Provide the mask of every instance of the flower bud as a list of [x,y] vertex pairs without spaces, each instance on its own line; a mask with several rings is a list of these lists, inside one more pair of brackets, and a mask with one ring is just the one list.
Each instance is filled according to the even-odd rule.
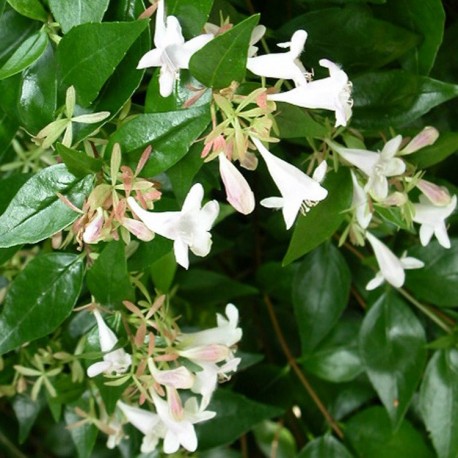
[[411,154],[427,146],[434,144],[439,136],[438,130],[431,126],[427,126],[418,134],[400,151],[399,155],[406,155]]
[[428,199],[433,205],[440,206],[445,206],[449,204],[451,200],[451,196],[446,188],[439,186],[431,182],[421,179],[416,185]]

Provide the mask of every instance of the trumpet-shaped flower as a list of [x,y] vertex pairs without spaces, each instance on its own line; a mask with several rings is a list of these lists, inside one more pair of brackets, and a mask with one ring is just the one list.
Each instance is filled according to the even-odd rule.
[[347,161],[361,170],[368,177],[368,181],[365,187],[366,192],[370,192],[373,197],[377,200],[384,200],[388,195],[388,184],[387,177],[397,176],[403,174],[406,167],[404,162],[399,158],[394,157],[398,151],[402,141],[402,137],[398,135],[386,143],[380,153],[359,149],[345,148],[331,141],[327,141],[332,148]]
[[353,191],[352,206],[355,210],[356,215],[356,219],[358,223],[362,229],[366,229],[369,225],[372,218],[372,213],[370,210],[368,198],[366,193],[362,187],[359,183],[355,173],[351,170],[351,174],[353,185]]
[[156,382],[160,384],[165,386],[169,386],[178,389],[188,389],[192,387],[194,383],[194,376],[188,369],[183,366],[174,369],[164,370],[160,370],[156,367],[152,358],[148,358],[148,367]]
[[297,30],[293,35],[290,42],[277,44],[282,48],[289,48],[289,51],[282,53],[275,53],[254,57],[249,57],[247,61],[247,68],[253,73],[259,76],[283,79],[292,79],[296,86],[307,84],[307,73],[299,58],[303,50],[307,37],[307,33],[303,30]]
[[254,210],[255,204],[255,200],[254,195],[247,181],[231,161],[229,161],[224,153],[220,153],[218,156],[219,160],[219,167],[220,175],[225,187],[228,202],[232,205],[234,209],[243,214],[249,214]]
[[405,269],[413,269],[422,268],[425,264],[421,261],[412,257],[404,257],[398,258],[384,243],[368,232],[367,231],[366,237],[372,247],[379,266],[380,270],[376,275],[366,286],[366,290],[373,290],[382,284],[385,280],[394,287],[399,288],[404,284],[405,278]]
[[213,38],[213,34],[205,34],[195,37],[186,43],[183,37],[181,27],[176,16],[168,16],[166,19],[164,0],[159,0],[156,15],[154,42],[156,48],[147,52],[140,60],[137,66],[138,70],[149,67],[160,67],[159,83],[161,96],[166,97],[172,93],[175,81],[179,76],[179,69],[188,69],[190,59],[192,55],[206,44]]
[[146,226],[152,231],[162,236],[174,241],[174,252],[177,263],[187,269],[189,265],[188,248],[197,256],[206,256],[210,251],[212,245],[210,230],[219,212],[219,206],[218,202],[214,200],[207,203],[201,208],[204,191],[202,185],[197,183],[190,190],[185,200],[181,211],[177,212],[149,212],[140,207],[133,197],[128,197],[128,203],[131,209]]
[[326,164],[324,161],[315,172],[314,178],[310,177],[297,168],[275,156],[266,149],[258,139],[251,137],[252,141],[265,161],[270,174],[281,193],[282,197],[271,197],[261,200],[261,205],[270,208],[281,208],[287,229],[292,226],[297,215],[301,209],[306,212],[317,203],[325,199],[328,193],[326,189],[321,186],[318,179],[318,175],[321,174]]
[[452,214],[456,207],[457,203],[457,197],[455,194],[446,206],[437,206],[430,203],[422,195],[420,198],[420,203],[414,204],[415,213],[413,219],[413,221],[421,224],[419,233],[422,246],[427,246],[434,234],[441,245],[445,248],[450,248],[451,246],[450,240],[448,236],[445,223],[445,219]]
[[107,326],[99,312],[95,309],[94,314],[96,319],[98,328],[100,348],[105,353],[103,356],[103,361],[97,362],[88,367],[87,374],[90,377],[94,377],[102,373],[109,374],[114,373],[118,375],[125,373],[131,364],[131,356],[121,348],[120,348],[111,352],[109,351],[116,346],[118,340],[112,330]]
[[335,112],[336,120],[335,126],[346,126],[349,119],[352,113],[351,84],[346,73],[336,64],[326,59],[323,59],[319,62],[322,67],[328,68],[330,76],[301,85],[287,92],[267,95],[267,100],[284,102],[306,108],[315,109],[323,109],[330,110]]

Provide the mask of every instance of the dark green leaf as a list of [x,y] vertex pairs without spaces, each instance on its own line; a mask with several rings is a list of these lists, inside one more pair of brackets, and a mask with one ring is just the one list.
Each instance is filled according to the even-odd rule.
[[[69,430],[78,454],[78,458],[90,458],[94,446],[98,435],[98,428],[89,422],[86,422],[76,427],[70,427]],[[65,417],[65,421],[68,427],[76,423],[81,421],[81,417],[74,410],[75,406],[69,406],[66,407],[64,417]],[[87,406],[82,406],[81,409],[87,411]],[[78,402],[78,407],[82,403]]]
[[207,87],[222,88],[229,86],[234,81],[242,82],[245,76],[248,49],[252,31],[259,21],[259,15],[254,15],[241,22],[228,31],[216,37],[192,56],[189,64],[189,68],[194,77]]
[[67,33],[72,27],[85,23],[92,22],[96,23],[101,21],[104,14],[109,4],[109,0],[48,0],[51,11],[56,21],[60,23],[63,33]]
[[116,143],[120,143],[122,153],[139,152],[151,143],[153,151],[142,173],[145,176],[154,176],[166,170],[179,161],[188,151],[191,144],[202,132],[210,121],[208,106],[188,108],[190,109],[163,113],[157,113],[140,115],[131,121],[123,125],[111,138],[108,147],[108,151]]
[[417,119],[429,111],[434,107],[458,96],[458,86],[422,76],[413,75],[402,70],[392,70],[390,71],[368,73],[353,79],[354,90],[353,95],[355,105],[353,112],[352,125],[358,128],[377,129],[392,127],[398,128]]
[[33,35],[23,42],[7,61],[3,65],[0,69],[0,80],[2,80],[19,73],[36,61],[44,52],[48,44],[48,38],[46,32],[41,31]]
[[20,14],[29,18],[44,22],[48,21],[48,15],[39,0],[7,0],[11,7],[17,11]]
[[275,120],[279,128],[280,138],[297,138],[302,137],[323,138],[328,135],[328,129],[323,125],[315,121],[305,109],[289,104],[279,102],[277,105],[277,110]]
[[351,458],[352,456],[348,450],[337,440],[331,436],[324,436],[315,439],[307,444],[307,445],[299,454],[296,458]]
[[165,255],[157,259],[151,264],[150,269],[151,276],[156,289],[163,293],[167,293],[173,285],[174,276],[177,269],[177,265],[173,251],[172,249],[170,252]]
[[418,168],[422,169],[430,167],[441,162],[451,155],[458,151],[458,132],[443,132],[433,145],[425,147],[408,157],[409,162],[414,163]]
[[79,296],[83,280],[83,263],[80,257],[76,255],[63,253],[51,253],[34,258],[15,279],[8,292],[0,318],[0,354],[5,353],[27,342],[46,336],[55,330],[71,312]]
[[328,173],[323,185],[328,191],[328,195],[326,199],[313,208],[304,216],[299,216],[291,241],[286,254],[283,260],[283,264],[286,265],[302,256],[318,246],[322,243],[330,238],[339,227],[345,216],[344,212],[350,208],[352,197],[352,187],[350,174],[348,169],[342,168],[336,173],[334,172]]
[[170,240],[163,237],[156,237],[150,242],[140,242],[139,248],[136,251],[128,260],[128,271],[140,271],[145,269],[155,262],[155,260],[164,256],[173,249],[173,242]]
[[84,176],[90,173],[97,173],[102,168],[102,160],[99,158],[94,158],[89,156],[84,152],[77,151],[67,147],[61,143],[57,143],[56,149],[69,171],[76,176]]
[[167,15],[172,15],[177,17],[183,30],[184,37],[188,39],[198,35],[202,32],[203,27],[206,23],[213,4],[213,0],[167,0]]
[[297,451],[294,437],[289,430],[280,423],[276,423],[271,421],[264,421],[253,428],[253,430],[258,447],[262,450],[265,456],[274,456],[277,458],[297,458]]
[[346,425],[345,436],[355,451],[357,457],[384,458],[391,458],[398,457],[433,458],[434,455],[426,444],[422,435],[410,423],[405,420],[402,422],[398,430],[394,432],[386,411],[380,407],[371,407],[350,418]]
[[78,214],[62,202],[55,193],[59,193],[67,197],[76,207],[81,207],[92,186],[92,177],[90,176],[80,179],[69,173],[64,164],[58,164],[44,169],[35,175],[22,186],[0,218],[0,247],[8,247],[25,243],[34,243],[49,237],[69,225],[77,218]]
[[134,296],[134,292],[129,280],[125,252],[125,244],[121,241],[111,241],[104,249],[95,262],[93,266],[88,272],[86,277],[89,290],[93,294],[97,301],[106,306],[118,307],[122,306],[122,300],[133,300]]
[[148,25],[148,21],[136,21],[134,22],[100,23],[87,23],[75,27],[63,37],[59,44],[57,52],[57,59],[61,73],[60,75],[62,83],[68,86],[73,85],[76,91],[77,99],[82,106],[88,106],[97,96],[105,83],[112,74],[131,46]]
[[325,243],[307,255],[301,263],[294,278],[292,289],[292,299],[302,345],[302,353],[309,354],[329,332],[338,320],[347,304],[351,281],[350,272],[344,258],[332,243]]
[[448,358],[454,353],[456,353],[456,349],[452,349],[448,351],[437,351],[430,360],[426,372],[421,388],[420,399],[420,403],[423,419],[429,432],[430,432],[435,449],[439,458],[455,458],[458,448],[458,380],[456,368],[451,365]]
[[0,108],[0,163],[3,155],[5,153],[16,133],[19,127],[19,123],[10,117]]
[[1,180],[0,181],[0,214],[4,212],[14,197],[21,187],[25,184],[27,180],[31,178],[32,174],[15,174]]
[[40,412],[43,407],[42,402],[38,400],[33,401],[29,396],[23,395],[17,395],[14,399],[12,403],[13,408],[17,419],[19,424],[19,443],[22,444],[27,438],[31,429],[37,418]]
[[423,327],[408,306],[395,293],[382,295],[369,311],[364,319],[360,332],[360,353],[364,363],[367,374],[389,414],[395,428],[399,426],[405,414],[422,375],[426,357],[426,341]]
[[227,390],[220,389],[216,391],[208,410],[217,412],[216,417],[196,428],[198,433],[199,443],[199,450],[206,450],[215,447],[229,444],[248,431],[255,425],[265,420],[281,414],[282,410],[277,407],[270,406],[255,402],[239,394],[234,393]]
[[445,307],[457,307],[458,275],[458,239],[451,239],[452,245],[450,249],[445,249],[436,241],[431,241],[427,247],[418,246],[410,250],[408,254],[424,261],[425,265],[422,269],[418,269],[409,271],[406,280],[406,284],[415,294],[418,299],[428,301],[435,305]]

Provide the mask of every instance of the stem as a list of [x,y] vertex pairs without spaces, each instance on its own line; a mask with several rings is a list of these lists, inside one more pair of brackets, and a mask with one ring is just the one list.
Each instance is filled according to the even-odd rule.
[[283,334],[276,316],[273,305],[270,298],[267,294],[264,294],[264,301],[267,307],[270,318],[275,332],[283,352],[285,354],[288,363],[293,370],[300,381],[330,426],[340,438],[343,438],[343,433],[338,425],[320,399],[304,374],[300,368],[291,352]]
[[14,444],[0,431],[0,444],[4,445],[5,450],[11,458],[27,458],[25,454],[23,454],[20,450],[16,448]]

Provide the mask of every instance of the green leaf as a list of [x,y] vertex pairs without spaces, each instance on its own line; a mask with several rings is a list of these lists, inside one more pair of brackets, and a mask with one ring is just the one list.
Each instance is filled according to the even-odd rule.
[[120,143],[122,153],[140,152],[150,144],[154,147],[149,160],[141,173],[145,176],[154,176],[166,170],[179,161],[188,151],[191,144],[203,131],[210,121],[209,106],[193,107],[188,109],[163,113],[156,113],[140,115],[125,124],[111,137],[108,147],[109,152],[115,143]]
[[452,349],[447,351],[437,351],[431,359],[428,365],[421,388],[420,397],[420,406],[424,422],[431,435],[433,443],[437,453],[438,458],[455,458],[458,447],[458,380],[456,367],[451,366],[449,359],[454,352],[456,355],[456,349]]
[[293,105],[279,102],[277,105],[277,111],[275,116],[275,120],[279,129],[280,137],[285,139],[302,137],[323,138],[328,135],[328,129],[323,125],[315,121],[306,110],[300,107]]
[[353,79],[353,89],[354,107],[352,121],[352,126],[367,129],[379,129],[391,127],[399,128],[417,119],[435,107],[457,96],[458,92],[458,86],[422,76],[414,75],[402,70],[392,70],[390,71],[368,73]]
[[27,342],[46,336],[55,330],[69,315],[79,296],[83,280],[83,262],[79,256],[65,253],[50,253],[33,259],[15,279],[8,292],[0,318],[0,354],[3,354]]
[[[78,458],[90,458],[97,438],[98,432],[98,428],[91,423],[87,422],[75,427],[70,427],[69,430],[78,454]],[[87,411],[88,407],[85,402],[80,401],[74,405],[68,405],[65,410],[64,416],[67,427],[81,421],[81,417],[74,410],[76,406],[80,407],[82,410]]]
[[0,180],[0,214],[4,212],[16,194],[19,190],[33,175],[31,174],[14,174],[6,178]]
[[123,300],[134,300],[134,292],[130,282],[127,267],[125,252],[125,244],[121,241],[112,241],[107,245],[94,263],[93,267],[89,270],[86,277],[88,288],[98,302],[106,306],[121,307]]
[[408,160],[416,165],[418,168],[423,169],[433,166],[441,162],[458,150],[458,132],[443,132],[433,145],[425,147],[409,156]]
[[17,107],[20,119],[23,126],[28,132],[36,134],[46,125],[55,120],[55,112],[57,105],[57,92],[56,69],[55,53],[52,44],[49,42],[45,51],[33,64],[24,71],[19,91]]
[[0,247],[8,247],[25,243],[35,243],[49,237],[75,221],[79,214],[60,201],[56,193],[60,193],[70,200],[76,207],[81,207],[92,186],[92,177],[90,176],[80,179],[69,173],[64,163],[45,168],[26,182],[11,201],[8,207],[0,217]]
[[0,108],[0,163],[3,155],[6,152],[19,127],[19,123],[15,120],[9,116]]
[[90,173],[96,173],[100,171],[103,163],[100,158],[94,158],[89,156],[84,152],[77,151],[67,147],[61,143],[57,143],[56,148],[59,155],[69,171],[76,176],[85,176]]
[[426,444],[421,433],[414,428],[410,423],[405,420],[402,422],[398,430],[394,432],[386,411],[381,407],[372,407],[355,415],[347,422],[345,430],[345,437],[351,445],[358,457],[383,458],[405,457],[426,458],[433,458],[434,455]]
[[297,458],[352,458],[352,456],[345,446],[332,436],[328,435],[317,438],[307,444],[307,445],[297,456]]
[[128,260],[128,271],[141,271],[145,269],[155,262],[155,260],[164,256],[173,249],[173,243],[171,240],[156,236],[151,242],[140,242],[139,247],[135,252]]
[[48,0],[51,11],[56,21],[60,23],[63,33],[65,34],[73,27],[81,24],[90,22],[97,23],[101,21],[110,1],[108,0]]
[[208,43],[191,57],[189,68],[194,77],[207,87],[222,88],[229,86],[234,81],[242,82],[245,76],[248,49],[252,31],[259,21],[259,15],[254,15],[241,22],[228,31],[216,37]]
[[11,7],[17,11],[20,14],[29,18],[44,22],[47,22],[48,18],[48,15],[39,0],[7,0]]
[[44,52],[48,44],[48,38],[45,31],[41,31],[33,35],[23,42],[10,58],[6,61],[0,69],[0,80],[2,80],[19,73],[36,61]]
[[57,51],[57,59],[60,70],[60,78],[62,83],[68,86],[73,85],[76,91],[77,99],[82,106],[88,106],[97,96],[105,83],[126,54],[129,49],[148,25],[147,21],[134,21],[132,22],[102,23],[89,23],[76,26],[65,35],[60,42]]
[[262,450],[265,456],[274,456],[277,458],[297,458],[297,451],[294,437],[289,430],[280,424],[270,421],[264,421],[253,428],[253,430],[258,447]]
[[207,20],[213,4],[213,0],[167,0],[167,15],[172,15],[178,18],[184,34],[185,38],[189,39],[202,33],[202,30]]
[[229,444],[248,431],[255,425],[264,420],[280,415],[283,411],[279,408],[255,402],[239,394],[231,392],[227,390],[220,389],[216,391],[208,410],[217,412],[216,417],[209,421],[200,425],[196,428],[198,436],[199,446],[199,450],[205,450],[220,446]]
[[170,289],[172,287],[175,274],[177,269],[177,265],[174,253],[172,249],[165,255],[157,259],[151,264],[150,269],[151,276],[155,287],[157,290],[163,293],[167,293]]
[[406,284],[408,288],[415,292],[415,296],[420,299],[442,307],[457,307],[458,275],[458,239],[451,239],[451,249],[445,249],[436,241],[432,241],[425,247],[418,246],[409,250],[409,255],[422,260],[425,264],[424,268],[410,271],[406,277]]
[[309,354],[329,332],[338,320],[347,304],[351,281],[350,272],[345,260],[337,248],[331,243],[325,243],[307,255],[301,263],[295,275],[292,287],[292,301],[301,339],[302,353]]
[[423,327],[411,310],[395,293],[382,295],[370,309],[363,321],[360,332],[360,353],[370,380],[376,390],[386,409],[395,428],[399,426],[405,414],[422,375],[426,357],[426,341]]
[[328,173],[323,185],[328,191],[328,195],[326,199],[313,208],[304,216],[299,217],[294,230],[289,247],[283,261],[283,265],[287,265],[315,248],[325,241],[329,239],[339,227],[345,217],[344,212],[351,207],[352,193],[352,187],[350,174],[347,168],[340,168],[338,172],[332,172]]
[[13,400],[12,405],[19,424],[19,442],[20,444],[24,443],[28,436],[30,431],[43,407],[43,404],[40,399],[33,401],[29,396],[23,395],[17,395]]
[[346,71],[351,70],[359,71],[378,68],[396,60],[414,47],[419,40],[418,35],[391,23],[375,18],[369,8],[365,5],[357,5],[348,3],[343,7],[321,8],[303,15],[297,16],[281,28],[279,32],[283,41],[289,40],[295,30],[302,29],[307,30],[306,57],[307,67],[313,66],[315,71],[321,71],[317,64],[324,56],[334,62],[340,63]]

